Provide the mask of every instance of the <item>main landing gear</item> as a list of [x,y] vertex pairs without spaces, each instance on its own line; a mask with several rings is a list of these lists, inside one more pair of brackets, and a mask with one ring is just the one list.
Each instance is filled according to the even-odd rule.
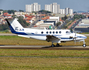
[[51,48],[52,47],[61,47],[61,45],[57,43],[55,46],[52,42]]

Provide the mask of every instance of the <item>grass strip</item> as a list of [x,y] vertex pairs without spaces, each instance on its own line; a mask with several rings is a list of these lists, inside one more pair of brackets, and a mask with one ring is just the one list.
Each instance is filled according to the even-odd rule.
[[51,57],[55,58],[62,57],[83,57],[86,58],[84,57],[88,58],[89,56],[89,51],[87,50],[49,50],[51,51],[47,50],[36,50],[22,49],[0,49],[0,57],[4,56],[8,56],[19,57]]
[[[89,51],[87,50],[37,50],[21,49],[0,49],[0,70],[89,70]],[[8,57],[9,56],[11,57]]]
[[[50,46],[51,44],[51,42],[44,41],[38,40],[27,38],[20,37],[16,36],[0,36],[0,45],[39,45]],[[81,43],[77,42],[75,45],[74,41],[70,41],[72,42],[60,43],[60,45],[67,46],[79,46],[83,45],[83,42],[79,42]],[[84,41],[86,41],[86,45],[89,46],[89,37],[86,37],[88,38]],[[55,42],[55,44],[56,44],[56,43]]]

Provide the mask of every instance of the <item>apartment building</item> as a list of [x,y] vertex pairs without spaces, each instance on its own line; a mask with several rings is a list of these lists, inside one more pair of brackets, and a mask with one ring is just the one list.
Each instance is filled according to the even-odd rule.
[[60,14],[65,14],[65,9],[60,9]]
[[41,5],[40,5],[37,3],[32,3],[34,4],[26,5],[26,12],[30,12],[37,11],[41,10]]
[[50,11],[54,13],[60,13],[59,9],[60,11],[60,5],[56,3],[54,3],[49,5],[46,4],[45,6],[45,10]]
[[60,9],[60,14],[71,15],[73,15],[73,9],[67,8],[63,9]]

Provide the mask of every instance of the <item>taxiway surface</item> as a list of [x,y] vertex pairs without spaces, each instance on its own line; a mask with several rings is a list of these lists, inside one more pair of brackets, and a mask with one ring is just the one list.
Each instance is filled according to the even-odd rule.
[[67,46],[55,47],[43,46],[32,46],[20,45],[2,45],[1,44],[0,49],[29,49],[36,50],[34,49],[41,50],[39,49],[46,50],[89,50],[89,46],[86,46],[85,48],[82,46]]

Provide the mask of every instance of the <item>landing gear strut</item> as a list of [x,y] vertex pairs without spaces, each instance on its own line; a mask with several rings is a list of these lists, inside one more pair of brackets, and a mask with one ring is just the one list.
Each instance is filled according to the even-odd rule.
[[84,42],[83,47],[86,47],[85,40],[83,40],[83,44]]
[[53,43],[53,41],[51,47],[55,47],[55,45]]
[[60,47],[61,45],[57,43],[56,46],[56,47]]
[[57,43],[56,45],[55,45],[52,43],[51,47],[59,47],[62,46]]

